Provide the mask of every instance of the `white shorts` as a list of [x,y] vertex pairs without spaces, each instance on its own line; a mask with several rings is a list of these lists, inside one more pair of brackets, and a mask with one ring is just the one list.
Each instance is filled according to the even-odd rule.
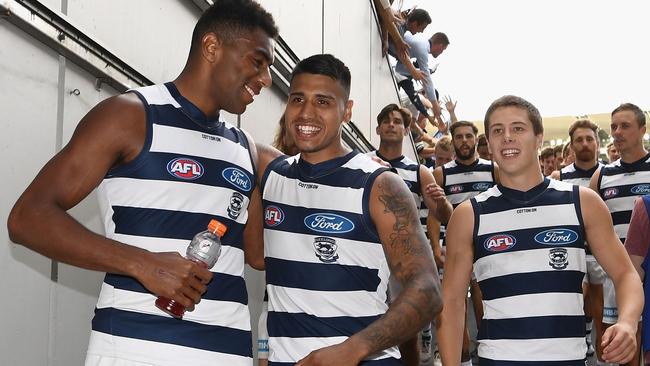
[[258,327],[258,359],[268,359],[269,352],[269,348],[268,341],[269,340],[267,324],[268,308],[268,302],[264,301],[262,305],[262,311],[259,318]]
[[615,289],[612,280],[606,275],[605,281],[603,285],[603,298],[604,302],[603,313],[603,323],[608,324],[613,324],[617,322],[618,316],[618,311],[617,307]]
[[112,357],[107,356],[93,355],[86,355],[85,366],[157,366],[156,364],[146,363],[130,360]]
[[583,279],[583,283],[594,284],[603,284],[605,279],[606,275],[603,269],[597,261],[593,255],[586,255],[586,273]]

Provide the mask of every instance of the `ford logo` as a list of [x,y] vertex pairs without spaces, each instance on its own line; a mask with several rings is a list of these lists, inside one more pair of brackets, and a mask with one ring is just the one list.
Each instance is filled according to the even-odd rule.
[[494,235],[486,239],[484,243],[484,246],[486,250],[494,252],[499,252],[507,250],[511,248],[516,244],[516,240],[513,236],[505,234],[497,234],[499,235]]
[[353,222],[347,218],[336,214],[326,213],[315,213],[304,218],[304,224],[311,230],[318,232],[331,234],[334,233],[346,233],[354,230],[355,226]]
[[492,186],[492,184],[484,182],[480,183],[477,183],[473,184],[472,188],[477,191],[484,191],[488,189]]
[[225,180],[232,185],[242,190],[247,192],[252,189],[252,182],[248,175],[244,172],[237,168],[231,167],[223,170],[222,175]]
[[578,240],[578,235],[575,231],[568,229],[561,228],[559,229],[551,229],[543,231],[534,236],[534,240],[538,243],[546,245],[557,245],[570,244]]
[[640,184],[642,185],[637,185],[631,188],[631,192],[635,194],[642,195],[649,194],[650,192],[650,184]]

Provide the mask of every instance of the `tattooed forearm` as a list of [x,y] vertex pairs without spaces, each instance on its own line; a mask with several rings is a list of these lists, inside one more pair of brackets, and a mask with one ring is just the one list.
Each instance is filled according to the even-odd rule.
[[431,278],[426,276],[419,276],[413,279],[415,283],[409,285],[407,291],[403,292],[391,305],[387,313],[381,318],[356,335],[365,343],[371,354],[395,345],[400,344],[415,335],[424,324],[431,321],[434,316],[440,312],[441,306],[439,288]]
[[409,193],[397,187],[395,183],[389,180],[385,180],[378,184],[379,192],[379,199],[384,206],[384,212],[394,215],[395,221],[392,232],[389,238],[391,247],[395,249],[399,247],[404,253],[416,255],[422,252],[423,246],[413,242],[414,231],[420,229],[418,219],[416,213],[412,208],[413,200]]

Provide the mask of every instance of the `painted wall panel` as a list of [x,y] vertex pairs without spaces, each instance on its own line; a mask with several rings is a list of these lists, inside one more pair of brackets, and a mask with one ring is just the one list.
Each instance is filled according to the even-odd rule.
[[289,1],[283,0],[261,0],[260,3],[273,15],[282,37],[292,49],[300,59],[322,52],[322,28],[323,24],[322,15],[323,2],[327,3],[331,0],[293,0]]
[[376,117],[384,106],[391,103],[399,103],[395,87],[387,59],[381,56],[381,52],[382,44],[378,26],[374,18],[374,14],[371,13],[370,52],[369,64],[370,80],[369,90],[370,92],[370,135],[366,136],[376,148],[379,144],[379,139],[375,132],[376,121]]
[[68,16],[87,33],[95,37],[104,46],[156,83],[164,82],[175,78],[183,68],[189,51],[192,31],[200,12],[191,1],[166,0],[144,1],[116,0],[112,1],[92,0],[68,0]]
[[[0,22],[0,102],[2,134],[0,134],[0,153],[4,158],[0,164],[3,177],[0,204],[0,285],[2,300],[0,316],[0,365],[46,365],[48,355],[50,300],[50,260],[9,240],[6,223],[11,207],[43,165],[55,153],[55,139],[57,108],[57,88],[58,56],[48,49],[44,49],[35,41],[7,22]],[[34,228],[34,230],[47,230],[47,228]]]
[[286,96],[278,89],[273,87],[265,89],[256,97],[254,102],[248,106],[246,111],[241,117],[241,127],[251,134],[252,138],[257,142],[269,144],[273,141],[280,117],[283,114],[286,101]]
[[331,53],[344,62],[350,70],[352,77],[350,98],[354,101],[352,120],[366,137],[370,136],[371,131],[370,108],[370,71],[369,64],[371,57],[370,36],[371,18],[371,11],[369,1],[360,1],[330,0],[325,2],[324,11],[324,47],[325,53]]

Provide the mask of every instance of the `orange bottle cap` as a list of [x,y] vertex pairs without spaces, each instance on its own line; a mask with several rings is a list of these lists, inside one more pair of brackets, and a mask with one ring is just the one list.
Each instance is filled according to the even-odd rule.
[[208,225],[208,230],[213,233],[221,237],[226,233],[227,227],[216,219],[212,219]]

